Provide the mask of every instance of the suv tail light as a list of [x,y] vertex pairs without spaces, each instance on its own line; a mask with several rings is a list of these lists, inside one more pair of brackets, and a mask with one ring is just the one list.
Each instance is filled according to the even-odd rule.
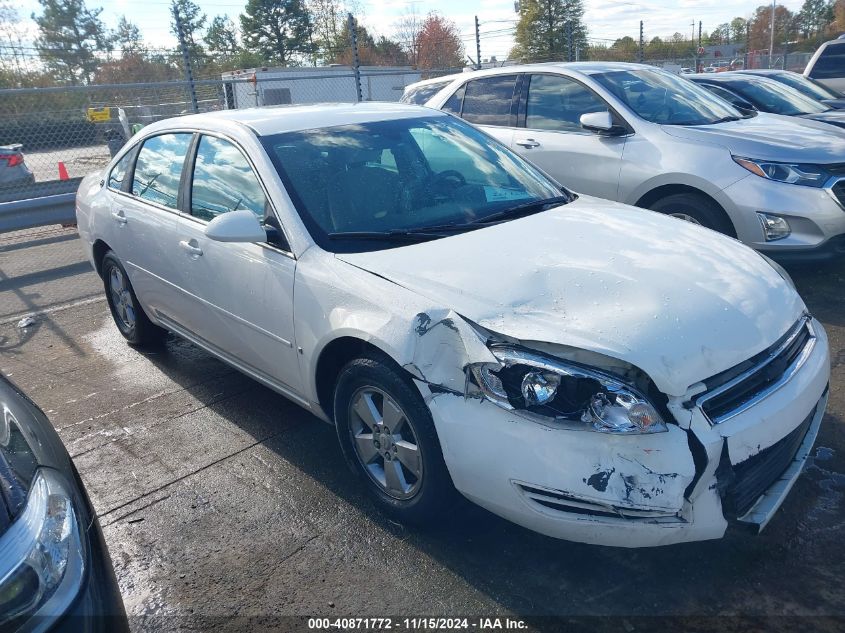
[[14,167],[19,165],[23,163],[23,155],[19,154],[0,154],[0,160],[4,160],[8,161],[8,167]]

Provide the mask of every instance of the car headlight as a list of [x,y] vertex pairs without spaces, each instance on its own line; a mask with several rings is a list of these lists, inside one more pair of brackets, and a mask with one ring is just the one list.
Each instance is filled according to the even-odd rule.
[[657,410],[637,389],[602,371],[508,346],[495,346],[490,349],[500,364],[485,363],[471,364],[469,369],[473,382],[487,399],[509,410],[522,410],[573,425],[577,428],[605,433],[624,434],[656,433],[666,431],[667,427]]
[[739,165],[757,176],[780,182],[813,187],[822,187],[831,176],[822,167],[812,164],[795,164],[765,161],[733,156],[733,160]]
[[15,630],[35,616],[41,620],[35,628],[48,625],[49,621],[65,612],[79,592],[84,575],[85,557],[84,543],[68,486],[57,471],[44,468],[38,470],[32,482],[24,509],[0,539],[0,630]]

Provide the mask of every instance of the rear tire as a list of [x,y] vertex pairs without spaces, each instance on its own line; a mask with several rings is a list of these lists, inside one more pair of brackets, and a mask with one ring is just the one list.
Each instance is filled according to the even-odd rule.
[[340,372],[334,392],[334,415],[339,442],[346,461],[366,487],[367,491],[383,511],[401,522],[416,525],[431,525],[443,518],[459,498],[446,467],[430,411],[413,384],[394,369],[389,358],[377,354],[369,354],[349,362]]
[[709,228],[732,237],[737,236],[732,224],[721,208],[709,199],[702,195],[693,193],[680,193],[667,196],[658,200],[651,205],[649,209]]
[[138,301],[125,270],[120,261],[113,252],[109,250],[103,258],[101,266],[102,276],[108,304],[114,321],[120,332],[130,345],[141,347],[148,347],[159,346],[167,335],[167,331],[152,323],[149,319]]

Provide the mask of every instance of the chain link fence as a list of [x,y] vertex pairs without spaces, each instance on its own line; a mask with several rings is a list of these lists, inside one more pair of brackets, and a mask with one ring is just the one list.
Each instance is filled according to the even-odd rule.
[[[146,125],[163,119],[192,113],[275,105],[358,101],[355,76],[350,67],[331,67],[323,68],[262,69],[225,73],[221,79],[148,83],[76,86],[0,90],[0,203],[73,192],[82,177],[104,166],[134,132]],[[399,101],[406,86],[423,78],[420,72],[406,68],[360,67],[362,100]]]

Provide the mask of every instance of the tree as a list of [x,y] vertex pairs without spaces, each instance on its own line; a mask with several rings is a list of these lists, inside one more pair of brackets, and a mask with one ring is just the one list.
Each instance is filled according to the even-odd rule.
[[0,6],[0,45],[4,50],[4,54],[0,55],[0,84],[4,87],[17,87],[27,73],[27,60],[24,51],[24,44],[21,37],[20,16],[17,10],[10,3],[2,2]]
[[734,43],[745,42],[747,31],[747,20],[741,17],[735,17],[730,23],[730,31],[731,39]]
[[[767,50],[770,46],[772,6],[763,5],[757,8],[750,22],[750,37],[752,50]],[[777,5],[775,12],[774,44],[776,48],[780,48],[789,38],[789,33],[793,30],[794,22],[794,14],[782,5]]]
[[400,44],[403,48],[411,65],[417,68],[419,60],[419,37],[422,25],[422,20],[416,10],[416,4],[412,4],[411,9],[404,14],[395,24],[395,32]]
[[245,49],[262,55],[266,61],[286,65],[298,63],[303,55],[311,54],[313,50],[311,42],[312,26],[307,8],[301,0],[248,0],[244,13],[240,17],[241,27]]
[[[358,45],[359,61],[361,65],[405,65],[409,62],[406,55],[399,43],[382,36],[376,41],[369,32],[367,28],[356,21],[356,33]],[[348,24],[346,22],[338,32],[331,55],[327,59],[332,63],[351,65],[353,60]]]
[[31,15],[38,27],[39,34],[35,41],[35,46],[41,59],[49,71],[60,81],[67,81],[75,85],[81,81],[89,83],[99,64],[95,52],[108,48],[108,39],[105,28],[99,17],[102,8],[90,10],[86,7],[84,0],[39,0],[39,4],[44,8],[41,16]]
[[193,62],[201,64],[204,59],[204,51],[202,46],[199,42],[208,17],[202,12],[200,7],[191,0],[171,0],[171,32],[179,39],[180,35],[176,20],[177,14],[181,20],[182,36],[189,54]]
[[801,33],[805,39],[814,37],[823,33],[833,20],[833,4],[825,1],[827,0],[805,0],[800,11],[796,17],[797,22]]
[[706,39],[709,45],[715,45],[728,44],[732,42],[731,33],[731,27],[729,23],[723,23],[713,30]]
[[568,36],[568,26],[572,31],[572,49],[587,49],[587,32],[583,22],[584,9],[582,0],[523,0],[520,4],[520,15],[515,34],[515,46],[510,55],[525,61],[549,61],[567,59],[569,47]]
[[226,15],[217,15],[213,19],[203,39],[210,53],[227,58],[236,55],[239,49],[237,37],[237,28],[231,19]]
[[417,67],[421,69],[450,69],[464,66],[464,47],[456,24],[433,11],[426,16],[421,25],[418,40],[418,52]]
[[114,45],[120,48],[122,56],[139,55],[143,53],[143,45],[139,27],[130,21],[123,15],[119,19],[117,28],[112,37],[112,41]]

